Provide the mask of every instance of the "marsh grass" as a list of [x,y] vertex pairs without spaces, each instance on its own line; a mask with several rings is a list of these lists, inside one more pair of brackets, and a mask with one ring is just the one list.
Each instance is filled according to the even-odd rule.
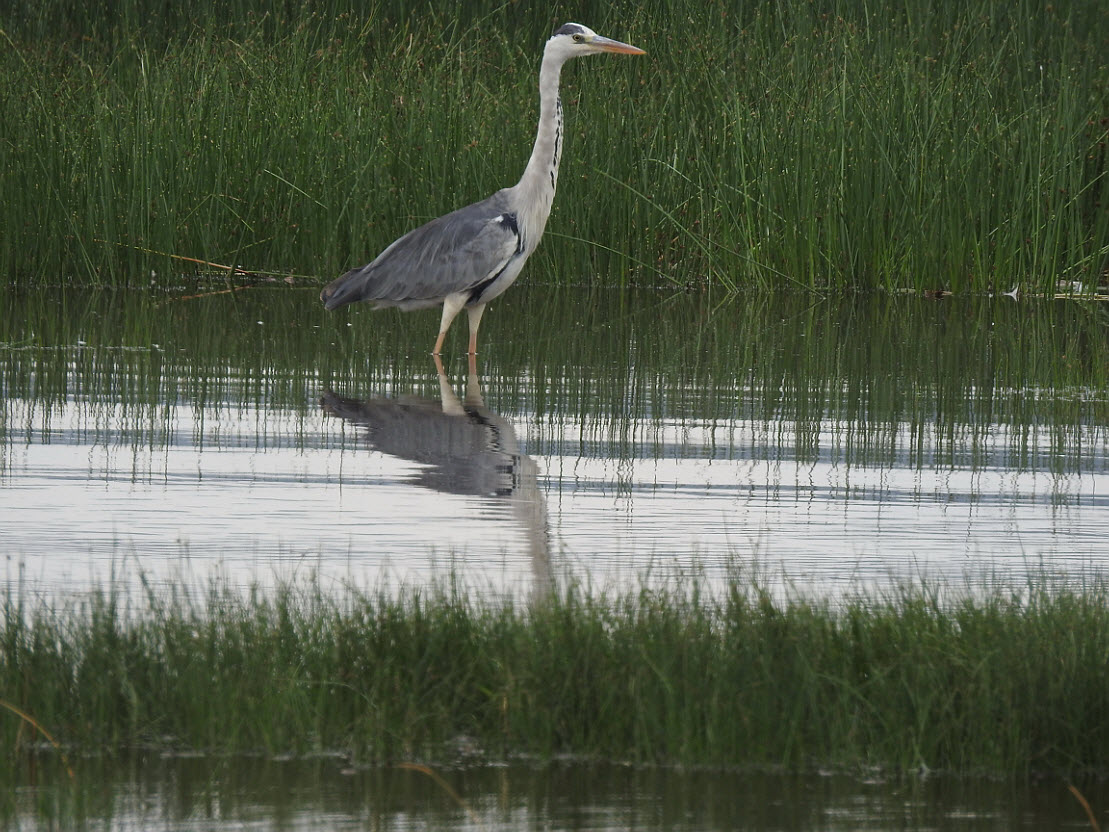
[[[1079,589],[1043,582],[971,596],[917,584],[888,594],[865,593],[836,605],[794,597],[776,597],[738,576],[721,596],[706,598],[693,580],[670,591],[607,593],[572,585],[529,607],[475,600],[453,580],[427,590],[325,592],[311,581],[264,594],[214,583],[199,595],[179,587],[133,599],[109,588],[70,602],[38,600],[9,590],[4,600],[0,647],[0,698],[34,716],[63,742],[87,751],[141,745],[220,752],[343,750],[357,760],[449,761],[466,745],[487,757],[570,754],[643,762],[784,767],[799,770],[822,766],[1028,773],[1105,771],[1109,765],[1104,670],[1109,648],[1107,588],[1098,582]],[[0,736],[8,753],[18,749],[16,720],[0,720]]]
[[[719,304],[704,294],[523,286],[515,288],[511,303],[492,308],[483,326],[492,347],[481,359],[478,371],[489,406],[529,427],[529,454],[561,454],[562,422],[584,424],[606,454],[623,460],[638,456],[636,424],[659,426],[673,420],[715,428],[741,418],[764,426],[747,443],[730,434],[719,451],[758,458],[819,460],[821,453],[842,454],[849,465],[886,465],[903,455],[904,464],[985,470],[995,466],[1066,474],[1091,470],[1102,457],[1109,414],[1109,348],[1103,304],[963,297],[937,302],[899,296],[814,298],[800,293],[760,293]],[[10,313],[0,321],[0,384],[7,393],[0,435],[19,445],[38,435],[68,402],[82,410],[85,430],[99,430],[110,412],[116,440],[150,452],[166,447],[182,404],[235,411],[259,408],[310,414],[326,389],[364,398],[400,390],[438,397],[438,380],[427,352],[435,314],[354,309],[346,318],[325,313],[312,292],[262,287],[238,293],[185,300],[166,292],[28,289],[0,291],[0,305]],[[467,373],[462,329],[445,364],[457,388]],[[826,445],[829,423],[853,437],[843,448]],[[297,435],[313,442],[310,418]]]
[[[1054,291],[1060,277],[1095,287],[1109,261],[1109,209],[1105,202],[1108,81],[1104,53],[1109,13],[1093,2],[872,4],[844,0],[821,9],[811,4],[586,4],[579,15],[597,29],[648,48],[644,59],[578,61],[565,72],[567,153],[548,242],[528,271],[532,279],[573,284],[601,272],[607,281],[742,288],[775,286]],[[292,4],[273,14],[246,0],[203,14],[130,0],[109,16],[63,0],[9,12],[0,43],[1,271],[16,281],[142,284],[173,282],[186,270],[174,255],[321,280],[366,259],[412,226],[516,180],[533,138],[537,56],[553,23],[542,10],[469,3],[461,17],[384,2],[362,11]]]

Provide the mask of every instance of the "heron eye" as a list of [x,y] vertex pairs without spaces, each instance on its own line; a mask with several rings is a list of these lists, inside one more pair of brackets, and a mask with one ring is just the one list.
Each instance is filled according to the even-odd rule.
[[574,41],[579,43],[583,41],[584,39],[583,35],[579,33],[572,36]]

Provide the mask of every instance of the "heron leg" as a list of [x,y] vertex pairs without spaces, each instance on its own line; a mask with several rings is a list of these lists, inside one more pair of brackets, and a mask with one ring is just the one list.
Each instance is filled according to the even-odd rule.
[[439,355],[447,332],[453,320],[464,306],[467,297],[466,293],[454,293],[444,298],[440,330],[433,351],[433,355]]
[[433,355],[440,388],[441,404],[443,413],[452,416],[465,416],[466,412],[462,404],[454,392],[439,355]]
[[469,347],[469,355],[476,355],[477,351],[477,334],[481,318],[485,309],[486,304],[478,304],[467,308],[469,323],[470,334]]

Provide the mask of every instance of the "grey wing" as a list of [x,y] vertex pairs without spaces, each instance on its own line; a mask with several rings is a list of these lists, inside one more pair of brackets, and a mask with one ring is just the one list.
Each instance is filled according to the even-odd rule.
[[348,272],[327,286],[321,296],[327,308],[332,309],[356,301],[373,301],[379,306],[397,306],[408,309],[436,305],[447,295],[473,288],[500,272],[522,249],[516,215],[506,210],[505,202],[499,193],[489,198],[433,220],[398,239],[368,265]]

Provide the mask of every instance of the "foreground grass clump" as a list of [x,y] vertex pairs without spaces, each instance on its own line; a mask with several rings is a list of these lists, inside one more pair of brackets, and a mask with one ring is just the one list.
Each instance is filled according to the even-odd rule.
[[[110,592],[62,606],[8,595],[0,635],[0,698],[34,717],[63,743],[83,749],[111,749],[142,744],[224,751],[344,749],[357,759],[444,758],[463,735],[489,755],[569,753],[619,759],[718,765],[871,766],[1016,773],[1109,771],[1109,690],[1104,683],[1109,646],[1109,589],[1029,589],[945,602],[925,587],[889,597],[862,597],[834,607],[796,599],[781,601],[737,581],[720,601],[688,593],[589,594],[572,587],[526,609],[477,602],[458,590],[370,595],[351,591],[339,597],[287,586],[270,595],[214,589],[198,601],[181,592],[133,604]],[[0,718],[0,737],[9,752],[27,735],[18,718]]]
[[[1061,277],[1092,291],[1109,265],[1109,206],[1106,202],[1109,75],[1105,57],[1109,11],[1087,0],[995,2],[663,3],[585,3],[574,8],[582,22],[648,49],[642,61],[584,62],[566,72],[566,157],[549,232],[557,241],[528,273],[575,284],[598,271],[610,280],[725,287],[776,286],[1054,291]],[[359,12],[344,4],[270,4],[241,0],[204,11],[143,0],[113,3],[113,13],[70,0],[50,0],[13,9],[0,19],[0,273],[23,283],[171,284],[201,261],[325,278],[364,260],[419,223],[515,182],[528,156],[536,118],[536,70],[541,46],[555,23],[546,7],[477,2],[446,14],[418,4],[378,2]]]

